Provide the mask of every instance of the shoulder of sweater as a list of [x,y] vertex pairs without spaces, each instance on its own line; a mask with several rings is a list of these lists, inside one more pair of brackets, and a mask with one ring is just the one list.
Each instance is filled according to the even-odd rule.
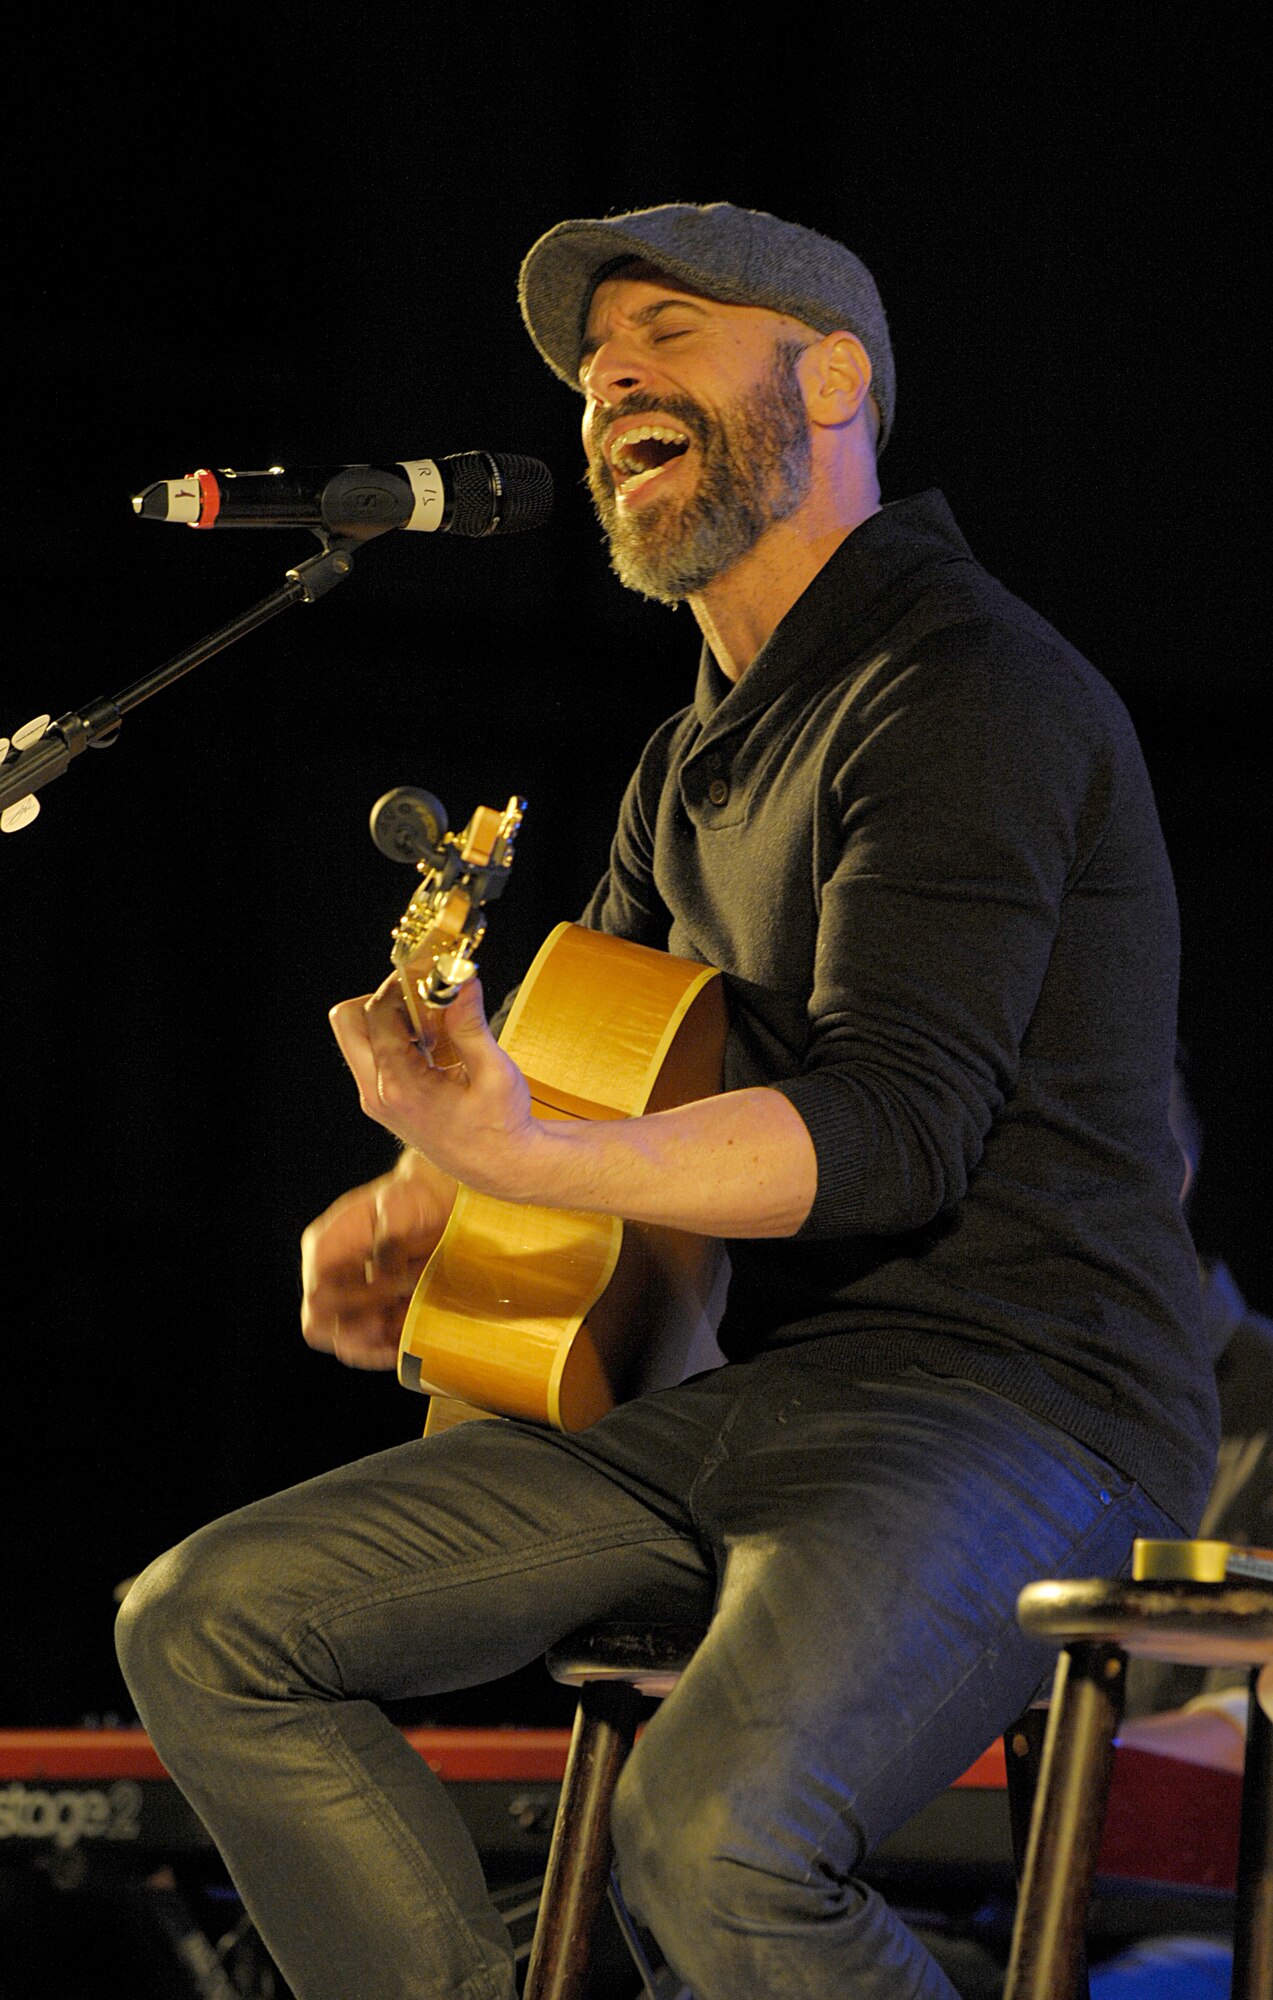
[[1124,702],[1105,676],[1039,613],[971,562],[947,564],[923,589],[887,607],[889,614],[868,633],[852,634],[853,660],[845,660],[839,678],[878,701],[891,688],[903,700],[926,696],[952,704],[961,699],[987,703],[1002,713],[1061,714],[1104,737],[1123,738],[1134,733]]

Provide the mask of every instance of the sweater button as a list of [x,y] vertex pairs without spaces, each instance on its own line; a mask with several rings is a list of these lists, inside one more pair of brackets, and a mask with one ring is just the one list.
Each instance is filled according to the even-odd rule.
[[729,786],[725,779],[719,777],[712,780],[708,787],[708,797],[711,804],[716,807],[720,807],[727,803],[729,796]]

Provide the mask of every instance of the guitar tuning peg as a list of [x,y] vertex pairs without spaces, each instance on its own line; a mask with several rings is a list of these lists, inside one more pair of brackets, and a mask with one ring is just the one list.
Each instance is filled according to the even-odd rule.
[[433,1005],[448,1005],[465,985],[477,975],[477,966],[463,953],[468,949],[467,945],[454,952],[440,956],[436,962],[435,975],[422,984],[428,989],[425,996]]
[[440,801],[423,789],[403,785],[387,792],[373,806],[370,817],[370,830],[376,846],[391,859],[409,865],[426,861],[435,866],[439,859],[438,850],[448,827],[447,814]]
[[24,751],[36,743],[48,730],[52,717],[47,714],[39,715],[13,732],[12,746],[19,751]]
[[[0,766],[5,762],[11,748],[20,753],[30,748],[43,737],[50,725],[51,717],[46,713],[33,719],[14,731],[12,738],[0,737]],[[12,833],[29,824],[40,812],[40,802],[34,794],[28,794],[0,812],[0,833]]]
[[19,830],[31,822],[40,812],[40,802],[35,794],[29,794],[0,812],[0,833],[9,833]]

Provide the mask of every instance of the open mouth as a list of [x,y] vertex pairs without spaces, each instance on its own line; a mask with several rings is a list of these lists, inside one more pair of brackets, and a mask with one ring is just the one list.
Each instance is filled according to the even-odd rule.
[[683,430],[663,425],[642,423],[622,429],[608,441],[606,448],[607,457],[615,477],[617,493],[626,496],[651,479],[669,463],[685,454],[691,440]]

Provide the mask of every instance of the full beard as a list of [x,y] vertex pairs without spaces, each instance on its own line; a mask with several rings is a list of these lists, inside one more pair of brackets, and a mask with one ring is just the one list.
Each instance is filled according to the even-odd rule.
[[701,468],[695,492],[683,501],[652,501],[629,516],[620,514],[610,467],[600,455],[588,465],[588,482],[596,510],[609,542],[612,568],[625,586],[661,603],[676,604],[704,589],[752,549],[769,527],[791,515],[807,496],[811,480],[811,439],[795,368],[802,344],[779,342],[769,377],[714,421],[689,399],[633,394],[616,414],[624,418],[656,410],[678,419],[700,449]]

